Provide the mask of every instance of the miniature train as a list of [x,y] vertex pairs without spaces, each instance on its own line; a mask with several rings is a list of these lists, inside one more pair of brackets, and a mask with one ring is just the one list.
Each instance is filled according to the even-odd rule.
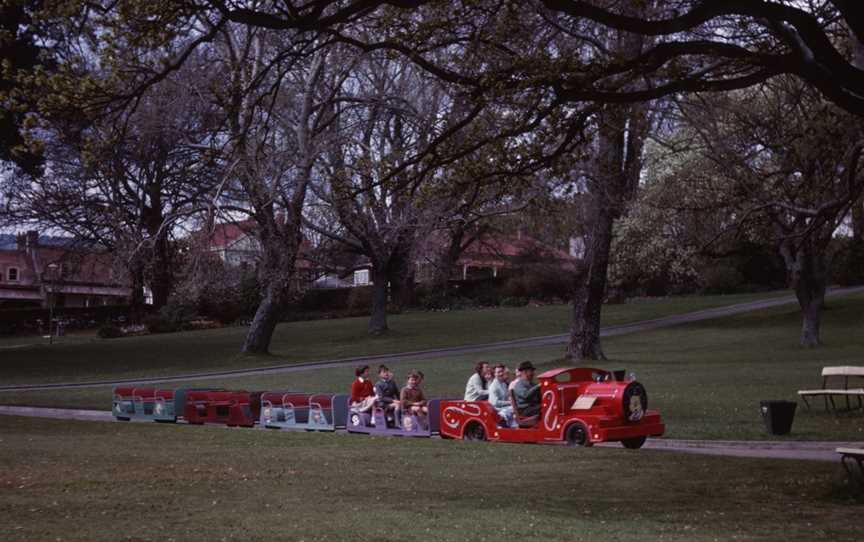
[[353,411],[347,394],[314,394],[284,391],[249,392],[218,389],[162,389],[151,387],[118,387],[114,389],[112,412],[116,419],[128,421],[132,419],[174,422],[181,420],[191,424],[217,423],[230,426],[313,431],[335,431],[411,437],[429,437],[437,435],[443,438],[484,441],[547,443],[562,442],[571,446],[588,446],[601,442],[620,442],[627,448],[640,448],[648,437],[662,436],[665,429],[658,412],[647,409],[647,394],[643,385],[619,371],[613,372],[591,368],[564,368],[547,371],[538,376],[541,392],[540,414],[531,419],[519,419],[516,428],[504,424],[491,404],[485,401],[433,399],[428,402],[428,415],[420,419],[413,415],[394,414],[377,407],[367,413]]

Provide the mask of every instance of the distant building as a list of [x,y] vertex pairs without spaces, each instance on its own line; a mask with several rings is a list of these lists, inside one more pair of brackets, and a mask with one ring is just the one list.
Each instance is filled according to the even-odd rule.
[[[520,233],[514,236],[491,233],[487,233],[472,242],[463,250],[450,273],[451,280],[464,280],[488,278],[497,278],[499,274],[508,272],[530,263],[544,263],[557,266],[564,270],[572,271],[581,257],[581,252],[571,253],[545,244],[538,240]],[[432,280],[437,262],[437,258],[448,242],[442,233],[432,235],[419,247],[418,254],[415,258],[415,280],[420,283]],[[353,286],[363,286],[371,284],[371,264],[364,258],[353,270]],[[571,243],[571,251],[581,243],[581,238],[575,238]]]
[[[500,273],[509,271],[531,263],[545,263],[559,266],[564,270],[572,270],[580,259],[577,255],[548,245],[532,237],[520,233],[514,236],[492,233],[488,233],[477,238],[463,250],[450,274],[452,279],[462,280],[498,277]],[[430,236],[417,262],[417,280],[421,282],[430,279],[434,264],[427,256],[439,253],[447,241],[443,236]]]
[[41,237],[35,230],[16,235],[13,244],[8,241],[11,236],[4,236],[0,245],[0,307],[35,306],[47,307],[52,302],[54,306],[81,307],[127,304],[131,296],[131,289],[122,277],[115,277],[110,253],[92,248],[75,246],[71,238]]
[[[208,237],[207,250],[218,257],[226,268],[234,268],[242,270],[253,270],[257,268],[261,250],[256,234],[257,224],[254,220],[246,220],[241,222],[221,223],[214,225],[212,233]],[[327,274],[316,265],[312,256],[313,248],[305,238],[301,243],[300,249],[295,264],[297,286],[302,287],[332,288],[341,286],[345,283],[338,276]]]

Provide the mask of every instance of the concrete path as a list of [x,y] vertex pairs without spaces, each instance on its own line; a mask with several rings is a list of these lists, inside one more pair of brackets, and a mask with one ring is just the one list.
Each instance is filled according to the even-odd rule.
[[[839,442],[771,441],[733,441],[719,440],[715,441],[672,439],[648,439],[644,447],[648,449],[684,453],[738,457],[825,461],[839,461],[839,456],[834,450],[839,447],[859,447],[861,443]],[[0,406],[0,415],[5,415],[74,420],[111,422],[115,421],[110,411],[30,407]],[[604,443],[598,447],[621,448],[619,443]]]
[[[537,347],[564,344],[570,339],[566,333],[481,344],[388,354],[305,362],[285,363],[263,367],[196,373],[162,377],[149,377],[109,380],[0,386],[0,391],[30,391],[86,388],[108,386],[208,380],[296,372],[311,370],[380,363],[389,364],[446,357],[456,355],[491,352],[504,349]],[[797,303],[795,296],[786,296],[777,298],[742,303],[602,328],[601,337],[607,337],[654,330],[689,323],[745,313],[763,309]],[[864,286],[830,289],[825,297],[835,297],[864,292]]]
[[761,458],[826,461],[839,461],[839,456],[835,450],[839,447],[860,447],[862,443],[838,442],[794,441],[730,441],[722,440],[712,441],[677,439],[649,439],[645,445],[646,449],[664,450],[673,452],[734,457]]

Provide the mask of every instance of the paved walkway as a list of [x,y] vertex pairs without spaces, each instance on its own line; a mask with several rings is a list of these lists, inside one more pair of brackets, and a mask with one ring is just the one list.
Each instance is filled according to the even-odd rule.
[[[839,447],[859,447],[861,443],[839,442],[771,441],[729,441],[719,440],[715,441],[672,439],[648,439],[644,447],[648,449],[684,453],[738,457],[826,461],[838,461],[839,457],[834,450]],[[110,411],[8,406],[0,406],[0,415],[5,415],[74,420],[110,422],[115,421]],[[617,448],[621,445],[617,443],[606,443],[598,446]]]
[[[566,343],[570,339],[566,333],[481,344],[388,354],[306,362],[284,363],[263,367],[195,373],[162,377],[149,377],[93,381],[0,386],[0,391],[30,391],[85,388],[124,385],[208,380],[296,372],[311,370],[380,363],[388,364],[445,357],[456,355],[491,352],[504,349],[540,347]],[[794,295],[743,303],[602,328],[601,337],[614,336],[654,330],[689,323],[745,313],[763,309],[797,303]],[[831,289],[825,297],[834,297],[864,292],[864,286]]]

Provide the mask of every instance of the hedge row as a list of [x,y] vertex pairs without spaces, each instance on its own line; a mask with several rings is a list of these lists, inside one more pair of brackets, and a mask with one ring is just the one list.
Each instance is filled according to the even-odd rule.
[[[130,320],[130,306],[101,306],[99,307],[67,307],[55,308],[53,314],[55,321],[62,322],[66,329],[90,329],[106,323],[122,323]],[[46,325],[50,313],[48,309],[40,308],[16,308],[12,309],[0,309],[0,335],[8,335],[38,333],[46,332]]]

